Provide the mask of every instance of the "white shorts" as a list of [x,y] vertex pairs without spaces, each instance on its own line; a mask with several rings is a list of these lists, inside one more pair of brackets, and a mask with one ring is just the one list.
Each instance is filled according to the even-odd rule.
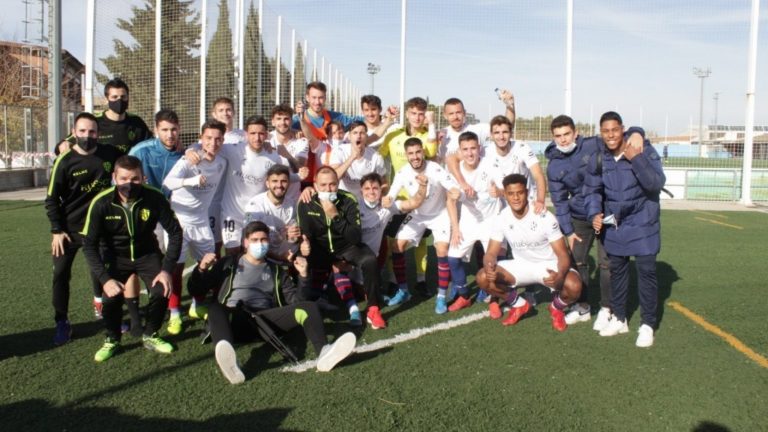
[[[203,225],[182,225],[183,236],[182,243],[181,253],[177,262],[182,264],[186,262],[187,252],[196,261],[200,261],[207,253],[214,253],[215,249],[213,235],[209,226]],[[165,236],[166,244],[168,240],[166,232]]]
[[405,240],[409,241],[411,247],[417,246],[423,235],[426,229],[431,229],[433,237],[433,243],[450,243],[450,221],[447,210],[444,209],[441,213],[436,216],[426,216],[410,213],[406,216],[396,235],[396,240]]
[[222,242],[222,232],[221,215],[220,206],[217,208],[211,208],[209,212],[209,218],[210,228],[213,234],[214,243],[218,243]]
[[[473,249],[475,242],[480,241],[485,252],[487,250],[490,238],[490,232],[489,228],[479,224],[470,226],[466,224],[468,226],[460,226],[462,241],[458,247],[450,246],[448,253],[448,257],[457,258],[462,258],[464,262],[469,262],[471,259],[471,252]],[[506,242],[502,242],[502,253],[506,248]]]
[[513,275],[516,281],[515,287],[526,286],[536,284],[543,284],[543,279],[549,275],[548,270],[558,271],[557,260],[547,261],[532,262],[520,259],[498,261],[497,265]]
[[222,239],[224,247],[228,249],[233,248],[237,248],[241,246],[242,231],[244,227],[243,221],[243,217],[233,217],[222,215],[221,222],[221,227]]

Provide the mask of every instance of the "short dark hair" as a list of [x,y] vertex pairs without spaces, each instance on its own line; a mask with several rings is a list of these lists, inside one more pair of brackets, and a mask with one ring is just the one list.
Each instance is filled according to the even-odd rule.
[[255,115],[250,117],[246,120],[244,128],[247,130],[249,126],[254,125],[260,125],[264,127],[266,130],[267,126],[267,123],[264,117]]
[[327,172],[332,173],[338,180],[338,175],[335,169],[332,167],[328,165],[321,165],[316,171],[315,175],[315,179],[321,174]]
[[294,112],[293,108],[289,107],[291,106],[287,104],[278,104],[273,107],[270,114],[270,118],[273,119],[276,115],[281,114],[287,115],[289,117],[293,116]]
[[275,164],[269,168],[266,174],[266,178],[268,179],[270,177],[274,175],[284,175],[290,178],[290,171],[288,167],[282,164]]
[[361,97],[361,109],[364,103],[370,106],[374,106],[378,108],[380,110],[382,109],[382,105],[381,100],[378,96],[370,94],[369,95],[365,95]]
[[601,115],[599,123],[601,127],[604,122],[613,120],[617,121],[620,125],[623,125],[623,122],[621,116],[617,113],[613,111],[609,111]]
[[503,178],[502,183],[504,189],[509,185],[514,184],[522,184],[527,190],[527,179],[524,175],[520,174],[510,174]]
[[310,89],[316,89],[321,91],[325,93],[327,92],[327,88],[325,84],[323,82],[319,81],[315,81],[308,83],[306,87],[306,92],[308,93]]
[[218,120],[213,119],[209,119],[201,125],[201,135],[208,129],[214,129],[218,130],[222,133],[222,137],[226,132],[226,125]]
[[212,109],[216,107],[216,106],[220,104],[225,103],[229,105],[234,109],[234,102],[231,98],[224,96],[215,99],[212,105]]
[[243,241],[249,237],[252,234],[256,232],[261,232],[265,233],[269,236],[270,231],[268,226],[264,222],[260,221],[250,221],[243,229]]
[[165,121],[179,125],[179,118],[176,112],[170,109],[164,109],[166,108],[160,110],[155,114],[154,119],[155,125],[158,125],[160,122]]
[[469,131],[465,131],[460,134],[458,139],[459,143],[472,140],[478,142],[479,144],[479,139],[477,134],[475,132]]
[[350,131],[356,128],[361,126],[365,128],[366,132],[368,129],[368,128],[364,121],[356,120],[352,122],[349,125],[347,130]]
[[360,180],[360,186],[362,187],[365,183],[370,182],[375,182],[379,184],[379,185],[383,184],[383,179],[381,175],[376,172],[371,172],[371,173],[364,175]]
[[123,155],[118,158],[115,162],[114,167],[115,171],[120,168],[133,171],[137,169],[142,172],[143,172],[141,160],[134,156],[128,155]]
[[76,125],[78,121],[82,119],[86,119],[94,122],[97,126],[97,131],[98,129],[98,122],[96,118],[92,113],[88,112],[81,112],[76,116],[74,120],[74,124]]
[[406,149],[413,146],[423,146],[422,140],[416,137],[409,137],[404,143],[404,149]]
[[569,127],[575,131],[575,124],[572,118],[566,115],[559,115],[553,119],[550,126],[550,130],[553,131],[557,128],[564,127]]
[[130,94],[128,85],[119,77],[114,77],[113,79],[109,80],[106,84],[104,88],[104,96],[107,97],[110,89],[114,88],[121,89],[125,89],[126,94]]
[[337,126],[337,128],[343,131],[344,131],[344,127],[342,123],[339,121],[335,120],[330,122],[329,122],[325,130],[326,134],[330,137],[330,136],[332,132],[332,126]]
[[507,125],[509,128],[511,132],[512,129],[512,122],[506,117],[502,115],[497,115],[492,118],[490,122],[490,126],[491,130],[494,126],[503,125]]
[[447,99],[444,104],[444,107],[450,105],[461,105],[463,110],[464,108],[464,106],[462,101],[458,98],[453,97],[448,99]]
[[420,110],[426,111],[428,104],[426,100],[420,97],[414,97],[406,101],[405,105],[405,109],[407,110],[411,108],[416,108]]

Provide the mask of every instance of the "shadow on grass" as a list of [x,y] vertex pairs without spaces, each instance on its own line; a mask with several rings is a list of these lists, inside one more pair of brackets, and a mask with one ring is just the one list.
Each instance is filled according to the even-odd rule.
[[723,425],[714,422],[706,421],[700,421],[695,427],[691,429],[691,432],[730,432],[731,430],[727,427]]
[[187,432],[198,432],[236,430],[297,431],[297,429],[284,429],[279,426],[291,412],[292,408],[274,408],[229,415],[220,415],[201,421],[146,417],[122,413],[119,409],[89,406],[80,408],[67,406],[59,407],[40,399],[33,399],[0,406],[0,417],[5,425],[4,430],[48,430],[87,431],[107,428],[111,430],[140,430],[144,432],[179,430]]
[[[54,329],[53,325],[49,328],[39,329],[21,333],[17,333],[0,336],[0,361],[13,357],[21,357],[53,349],[62,348],[64,347],[58,347],[53,344]],[[89,338],[103,331],[104,327],[102,321],[91,321],[72,325],[73,339],[82,339]]]

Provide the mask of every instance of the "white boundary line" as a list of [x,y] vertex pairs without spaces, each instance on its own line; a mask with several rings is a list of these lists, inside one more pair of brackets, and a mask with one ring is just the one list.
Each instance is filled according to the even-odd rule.
[[[436,324],[430,327],[422,328],[417,328],[390,338],[377,341],[370,344],[366,344],[356,347],[353,352],[362,353],[375,351],[401,343],[416,339],[431,333],[450,329],[472,323],[488,316],[488,311],[484,311],[456,319]],[[316,367],[316,360],[308,360],[295,365],[283,367],[280,371],[285,372],[301,373]]]

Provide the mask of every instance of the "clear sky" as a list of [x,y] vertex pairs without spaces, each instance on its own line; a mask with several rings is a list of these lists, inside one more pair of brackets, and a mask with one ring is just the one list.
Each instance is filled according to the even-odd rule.
[[[670,134],[684,133],[691,122],[698,125],[700,80],[693,75],[693,67],[711,68],[713,74],[705,80],[704,123],[710,123],[715,115],[714,92],[719,93],[717,115],[719,123],[744,125],[750,0],[662,0],[638,1],[574,0],[573,116],[580,121],[595,121],[603,111],[618,110],[629,124],[638,124],[663,135],[668,120]],[[406,97],[420,95],[437,104],[452,96],[463,99],[468,110],[484,120],[503,111],[492,90],[496,87],[510,88],[517,97],[518,115],[528,117],[562,113],[564,105],[566,0],[478,0],[471,2],[456,0],[409,0],[407,14]],[[310,60],[313,50],[344,73],[365,93],[370,89],[366,66],[370,62],[381,65],[381,71],[375,78],[375,87],[385,104],[398,102],[399,84],[400,0],[355,1],[329,0],[265,0],[264,29],[268,53],[276,50],[276,16],[283,15],[284,45],[289,41],[291,27],[296,29],[298,40],[308,39]],[[768,2],[763,2],[760,23],[756,104],[756,124],[768,125],[768,35]],[[85,0],[63,0],[63,46],[81,59],[85,51]],[[142,3],[136,0],[96,0],[99,7],[110,12],[110,19],[101,19],[97,49],[109,49],[113,16],[125,16],[126,5]],[[24,5],[21,0],[5,0],[19,7],[9,7],[0,18],[0,38],[16,40],[23,38]],[[213,22],[219,0],[208,0]],[[229,0],[230,12],[234,15],[234,0]]]

